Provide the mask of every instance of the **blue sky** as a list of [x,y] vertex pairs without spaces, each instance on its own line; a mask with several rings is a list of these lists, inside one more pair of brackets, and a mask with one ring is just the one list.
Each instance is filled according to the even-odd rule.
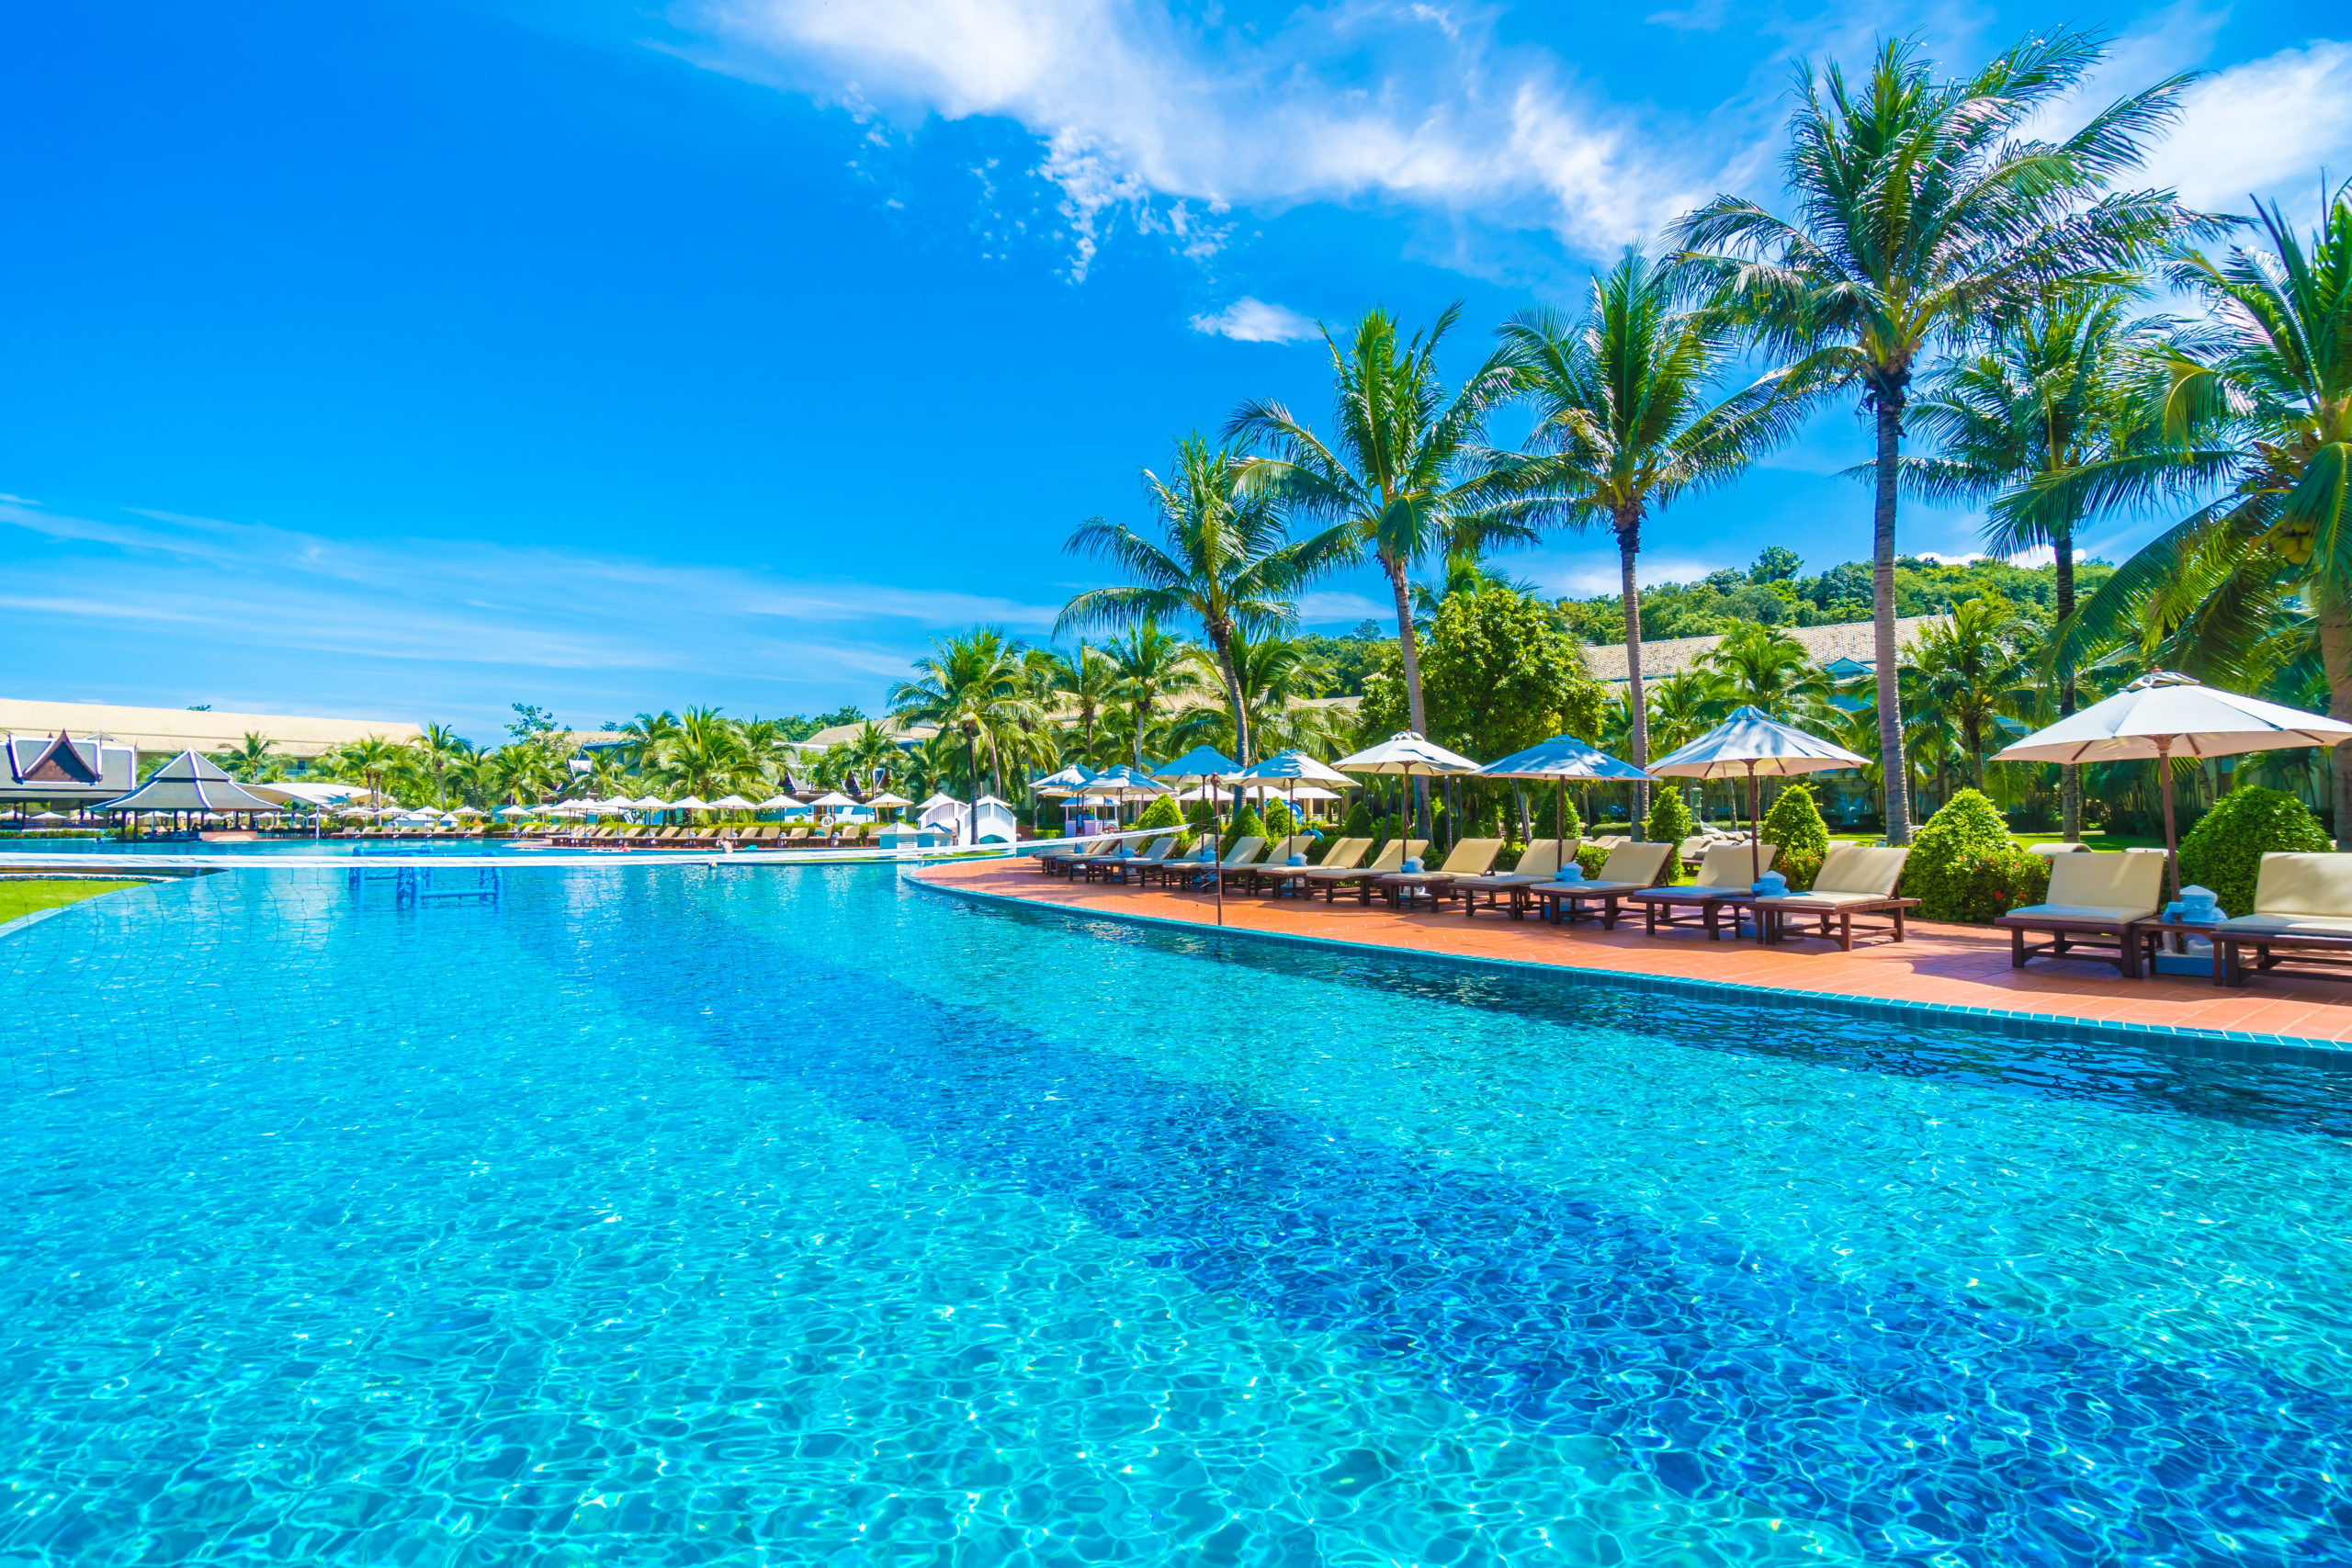
[[[1254,6],[1039,0],[720,0],[674,6],[440,3],[195,6],[19,7],[7,25],[0,251],[0,600],[14,621],[6,695],[444,720],[489,739],[513,700],[544,704],[582,728],[650,707],[716,704],[739,714],[868,708],[933,635],[984,618],[1035,637],[1088,573],[1060,542],[1087,515],[1142,516],[1136,474],[1249,396],[1278,396],[1319,421],[1328,380],[1313,326],[1381,302],[1415,322],[1464,300],[1455,362],[1473,363],[1495,321],[1533,302],[1577,303],[1594,263],[1720,188],[1770,197],[1792,62],[1860,56],[1882,30],[1914,32],[1941,59],[1968,65],[2056,13],[2011,5],[1741,4]],[[2148,175],[2211,208],[2282,194],[2308,221],[2320,167],[2352,173],[2352,44],[2334,7],[2180,5],[2074,13],[2118,39],[2101,96],[2192,67],[2211,73]],[[1685,502],[1651,530],[1650,574],[1683,578],[1788,542],[1817,567],[1867,555],[1866,497],[1835,473],[1865,455],[1851,412],[1834,411],[1734,491]],[[1557,592],[1613,584],[1611,553],[1567,536],[1504,564]],[[1343,626],[1379,610],[1369,577],[1329,581],[1305,606],[1312,623]],[[1967,551],[1971,518],[1909,510],[1906,549]]]

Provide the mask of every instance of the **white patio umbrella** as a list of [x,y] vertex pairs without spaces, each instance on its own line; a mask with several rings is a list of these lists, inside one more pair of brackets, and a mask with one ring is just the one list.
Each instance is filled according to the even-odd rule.
[[728,794],[710,803],[710,808],[715,809],[743,810],[756,809],[752,803],[736,794]]
[[1417,732],[1406,731],[1395,734],[1387,740],[1338,760],[1330,765],[1342,773],[1422,778],[1476,773],[1478,762],[1428,740]]
[[38,822],[59,822],[70,820],[66,814],[45,810],[32,815],[30,820]]
[[[1248,786],[1262,800],[1269,786],[1278,782],[1285,786],[1281,795],[1290,806],[1295,822],[1297,799],[1316,797],[1302,794],[1298,786],[1305,782],[1311,790],[1319,784],[1351,785],[1354,782],[1306,752],[1284,749],[1227,776],[1228,781],[1259,781]],[[1331,791],[1319,791],[1321,798],[1335,798]]]
[[808,803],[813,807],[833,810],[853,807],[857,803],[841,791],[829,791]]
[[886,791],[881,794],[869,797],[864,804],[870,808],[879,811],[885,809],[908,807],[915,804],[905,797],[889,791]]
[[2179,896],[2176,828],[2170,765],[2172,756],[2213,757],[2263,750],[2333,746],[2352,738],[2352,724],[2209,687],[2175,671],[2154,671],[2107,699],[2005,748],[1993,760],[2075,763],[2148,759],[2156,760],[2172,898]]
[[756,810],[782,810],[798,807],[803,804],[794,797],[777,793],[758,804]]
[[1760,874],[1758,779],[1764,776],[1792,776],[1815,772],[1869,766],[1869,761],[1829,741],[1775,720],[1753,705],[1743,705],[1715,728],[1648,765],[1647,773],[1656,777],[1747,778],[1750,809],[1751,877]]
[[450,814],[455,817],[464,818],[479,818],[484,815],[483,811],[469,806],[461,806]]
[[669,804],[667,809],[690,811],[710,809],[709,805],[694,795],[690,795]]

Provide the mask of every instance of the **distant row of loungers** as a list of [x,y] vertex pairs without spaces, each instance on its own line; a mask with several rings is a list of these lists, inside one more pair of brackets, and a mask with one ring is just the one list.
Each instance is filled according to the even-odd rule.
[[[685,827],[616,826],[546,834],[502,835],[502,842],[526,838],[563,847],[615,847],[708,850],[760,846],[808,848],[858,847],[893,824],[858,824],[826,835],[804,827],[757,826],[708,828]],[[329,837],[374,840],[402,840],[424,841],[485,840],[491,831],[487,828],[424,829],[377,827],[343,830]]]

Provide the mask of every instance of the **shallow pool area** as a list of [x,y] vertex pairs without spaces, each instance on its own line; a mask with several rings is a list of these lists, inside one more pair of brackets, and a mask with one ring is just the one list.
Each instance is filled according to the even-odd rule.
[[210,875],[85,902],[0,941],[4,1280],[0,1555],[35,1562],[2303,1563],[2352,1561],[2352,1076],[2321,1065],[1890,1027],[1837,1010],[1711,1004],[1571,975],[1519,975],[972,905],[873,866],[517,866],[496,902],[400,907],[388,886],[311,869]]

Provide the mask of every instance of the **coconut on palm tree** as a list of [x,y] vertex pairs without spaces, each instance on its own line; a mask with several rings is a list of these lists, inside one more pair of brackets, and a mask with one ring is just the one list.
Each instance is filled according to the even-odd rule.
[[[1594,279],[1584,316],[1574,322],[1547,308],[1521,312],[1498,331],[1515,392],[1531,403],[1536,421],[1524,445],[1530,457],[1509,469],[1522,493],[1550,498],[1571,527],[1608,526],[1620,555],[1627,669],[1628,761],[1644,767],[1649,755],[1636,565],[1645,522],[1687,491],[1726,482],[1792,432],[1803,404],[1783,395],[1778,372],[1718,399],[1712,396],[1730,357],[1731,334],[1721,316],[1681,310],[1690,274],[1630,248],[1610,272]],[[1636,815],[1646,811],[1646,785],[1637,785]]]
[[[1942,503],[1985,501],[2043,476],[2057,474],[2130,451],[2139,424],[2128,389],[2129,373],[2149,347],[2148,328],[2126,321],[2122,290],[2095,289],[2056,298],[2000,329],[1987,348],[1940,369],[1913,408],[1911,431],[1935,444],[1936,456],[1905,461],[1905,485],[1923,499]],[[2056,615],[2064,624],[2076,610],[2075,541],[2083,518],[2079,505],[1994,517],[1984,532],[1987,551],[2005,558],[2039,546],[2053,552]],[[2062,829],[2069,842],[2082,837],[2079,770],[2062,768]],[[2058,658],[2054,669],[2057,717],[2076,711],[2076,679],[2072,660]]]
[[1181,442],[1171,477],[1143,475],[1161,537],[1157,541],[1099,516],[1077,528],[1065,548],[1107,559],[1126,573],[1128,583],[1082,592],[1069,602],[1057,623],[1057,631],[1093,625],[1124,626],[1188,616],[1199,622],[1224,686],[1240,761],[1251,761],[1247,694],[1233,660],[1238,639],[1283,630],[1296,623],[1294,595],[1308,578],[1350,556],[1353,534],[1341,523],[1301,542],[1289,541],[1274,491],[1243,483],[1251,464],[1229,448],[1214,450],[1197,435]]
[[[2352,718],[2352,182],[2328,193],[2320,228],[2305,243],[2277,208],[2255,203],[2267,247],[2234,246],[2220,260],[2190,251],[2169,271],[2173,287],[2203,299],[2211,317],[2154,350],[2143,407],[2156,437],[2148,450],[2120,454],[2035,479],[1995,504],[1996,520],[2030,526],[2050,516],[2154,506],[2211,495],[2129,559],[2086,600],[2063,636],[2065,656],[2079,660],[2106,641],[2128,641],[2148,651],[2168,645],[2178,664],[2244,668],[2300,651],[2276,634],[2306,615],[2333,717]],[[2335,831],[2339,847],[2352,851],[2352,744],[2335,749]]]
[[[2030,123],[2070,95],[2102,58],[2103,49],[2086,33],[2061,31],[2023,41],[1967,79],[1940,81],[1913,41],[1885,41],[1865,78],[1850,85],[1838,68],[1801,70],[1783,181],[1797,207],[1789,220],[1747,198],[1720,195],[1676,224],[1679,259],[1713,276],[1723,308],[1776,358],[1788,359],[1791,388],[1823,396],[1855,391],[1874,417],[1873,585],[1880,748],[1891,776],[1904,776],[1894,593],[1897,485],[1912,379],[1930,352],[1963,348],[1976,335],[2058,293],[2131,281],[2141,263],[2201,222],[2165,191],[2114,192],[2109,182],[2139,164],[2144,141],[2173,119],[2186,78],[2177,76],[2112,104],[2062,142],[2031,139]],[[1907,805],[1898,789],[1888,793],[1887,839],[1908,843]]]
[[[1427,716],[1411,597],[1411,573],[1430,560],[1474,558],[1497,544],[1532,542],[1536,503],[1502,497],[1495,488],[1496,456],[1486,445],[1487,419],[1511,389],[1510,371],[1498,355],[1489,359],[1460,387],[1449,392],[1436,360],[1438,346],[1461,315],[1459,303],[1447,309],[1427,333],[1405,339],[1392,315],[1376,309],[1362,316],[1344,345],[1325,331],[1337,395],[1332,436],[1327,443],[1280,402],[1254,400],[1243,404],[1227,423],[1226,436],[1251,441],[1269,455],[1251,460],[1249,483],[1281,496],[1295,512],[1345,526],[1357,547],[1375,558],[1392,592],[1409,720],[1414,729],[1426,734]],[[1422,822],[1428,823],[1426,779],[1416,782]]]
[[981,786],[979,754],[984,740],[993,753],[1001,736],[1037,716],[1037,705],[1027,691],[1022,645],[997,628],[985,626],[935,641],[931,653],[914,663],[912,679],[893,687],[888,699],[893,716],[905,725],[924,724],[963,739],[971,828],[976,831]]

